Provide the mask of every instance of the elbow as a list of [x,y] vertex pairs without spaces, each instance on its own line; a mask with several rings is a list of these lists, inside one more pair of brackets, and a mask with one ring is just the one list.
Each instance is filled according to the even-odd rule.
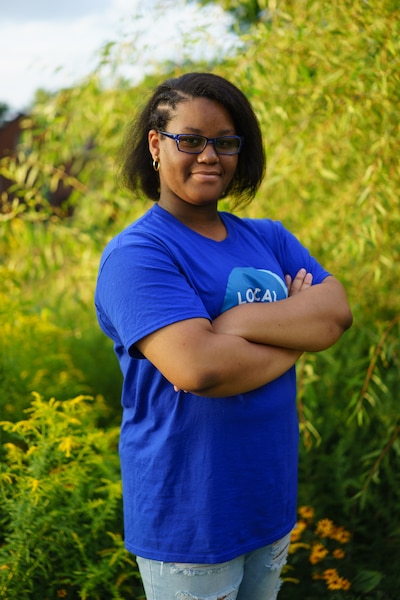
[[349,306],[345,316],[343,320],[343,328],[342,333],[343,333],[351,327],[353,323],[353,316]]
[[330,323],[328,327],[329,331],[329,336],[332,341],[327,346],[328,348],[338,341],[343,334],[352,326],[353,320],[353,316],[349,305],[346,300],[338,305],[337,311],[331,316]]
[[353,317],[350,308],[346,313],[342,315],[340,319],[335,322],[332,327],[332,343],[328,347],[332,345],[337,342],[340,338],[352,325],[353,321]]
[[352,326],[353,321],[353,317],[351,309],[347,299],[347,297],[343,287],[343,294],[342,301],[338,302],[338,311],[336,315],[335,321],[337,325],[339,332],[338,338],[346,331]]
[[353,322],[353,317],[349,308],[334,320],[328,323],[325,331],[325,335],[323,335],[322,331],[318,342],[312,351],[320,351],[325,350],[329,348],[335,344],[341,337],[351,326]]
[[353,321],[353,316],[347,298],[345,290],[342,284],[332,277],[328,277],[325,285],[329,286],[325,289],[329,290],[331,299],[326,313],[325,313],[327,337],[327,348],[334,344],[352,325]]
[[350,308],[348,304],[346,304],[341,313],[337,315],[336,320],[336,327],[338,331],[338,340],[341,336],[341,335],[351,327],[353,322],[353,316]]
[[213,368],[202,368],[196,365],[191,368],[186,368],[173,383],[177,388],[196,395],[206,395],[212,391],[219,383],[218,374]]

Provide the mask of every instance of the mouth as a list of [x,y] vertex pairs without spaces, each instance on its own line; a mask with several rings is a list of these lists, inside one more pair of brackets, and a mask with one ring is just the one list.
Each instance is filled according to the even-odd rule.
[[213,180],[218,179],[221,177],[221,173],[218,171],[209,171],[203,170],[201,171],[195,171],[190,174],[194,177],[205,180]]

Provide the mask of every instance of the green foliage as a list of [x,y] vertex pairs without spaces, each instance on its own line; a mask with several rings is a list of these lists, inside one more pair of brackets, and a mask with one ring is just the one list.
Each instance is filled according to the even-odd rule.
[[[302,439],[300,451],[300,503],[315,507],[317,514],[342,524],[352,533],[351,550],[342,563],[351,575],[352,587],[344,597],[395,600],[399,587],[397,565],[400,559],[400,415],[398,405],[400,382],[400,209],[399,205],[400,41],[400,13],[395,0],[323,2],[319,0],[271,0],[267,2],[227,2],[224,6],[246,21],[245,50],[213,69],[237,84],[253,102],[264,133],[269,172],[255,201],[244,212],[245,216],[278,218],[298,236],[324,265],[346,285],[354,315],[354,327],[330,351],[304,356],[298,365],[299,411]],[[110,344],[98,330],[93,309],[93,294],[100,251],[113,234],[143,212],[148,205],[144,198],[133,198],[118,185],[118,150],[125,127],[161,78],[154,74],[132,90],[122,78],[113,89],[104,89],[97,71],[78,87],[50,96],[41,93],[26,123],[17,161],[5,157],[0,163],[0,171],[14,183],[10,190],[1,194],[0,227],[0,328],[3,334],[0,356],[0,407],[4,418],[16,424],[2,431],[2,440],[22,449],[18,485],[2,482],[7,506],[1,520],[15,551],[21,515],[13,510],[12,487],[20,504],[32,481],[33,457],[21,423],[37,422],[37,412],[25,422],[23,412],[32,389],[71,405],[69,398],[83,394],[106,399],[106,403],[97,402],[92,421],[85,411],[83,435],[93,435],[102,424],[115,441],[121,378]],[[66,461],[71,477],[81,459],[86,491],[68,492],[56,511],[60,528],[65,515],[75,524],[80,546],[69,533],[69,550],[56,569],[65,575],[76,557],[91,556],[89,571],[98,567],[95,591],[88,591],[86,579],[66,579],[74,597],[98,598],[101,577],[111,591],[117,579],[105,567],[107,548],[115,547],[120,577],[133,572],[120,546],[119,524],[108,522],[107,546],[91,546],[87,521],[74,521],[69,508],[80,514],[79,500],[99,499],[99,471],[87,469],[78,445],[67,458],[48,428],[37,445]],[[48,527],[53,540],[58,538],[45,510],[37,520],[35,556],[44,574],[51,562],[49,545],[39,537],[40,527]],[[10,600],[29,594],[26,572],[38,573],[30,549],[23,560],[19,556],[12,584],[23,586]],[[14,474],[17,467],[9,446],[2,472]],[[63,405],[48,404],[48,418],[57,421]],[[238,9],[251,12],[255,6],[263,18],[245,17]],[[301,562],[300,578],[307,585],[309,569]],[[68,439],[75,425],[67,418],[64,437]],[[111,62],[111,47],[103,51],[102,62]],[[110,444],[104,455],[115,466]],[[282,589],[282,599],[291,595],[289,584]],[[51,468],[44,479],[51,490]],[[170,75],[179,75],[183,70],[172,66]],[[75,405],[78,411],[88,404],[83,400]],[[117,476],[101,473],[116,484]],[[1,552],[10,552],[7,541]],[[37,487],[32,498],[45,488]]]
[[122,546],[120,505],[121,495],[117,450],[118,428],[109,428],[106,432],[96,426],[96,419],[103,409],[100,401],[94,402],[82,396],[62,402],[53,399],[47,402],[35,393],[27,418],[16,423],[2,422],[2,427],[13,436],[13,441],[6,444],[7,457],[0,470],[0,498],[2,509],[0,524],[0,597],[9,600],[69,598],[74,599],[139,598],[141,592],[135,563]]
[[318,507],[318,512],[344,523],[352,532],[355,550],[351,560],[356,562],[360,578],[367,572],[379,573],[372,580],[369,598],[396,597],[399,583],[396,565],[400,557],[400,521],[394,508],[399,505],[400,457],[398,392],[400,385],[399,309],[400,285],[399,196],[400,172],[398,158],[400,110],[400,25],[398,9],[394,2],[380,1],[372,3],[339,1],[332,4],[313,1],[277,2],[270,21],[256,23],[248,36],[248,51],[224,73],[246,89],[260,117],[265,136],[268,161],[268,174],[257,200],[247,210],[247,214],[281,219],[346,286],[354,315],[354,326],[335,347],[324,353],[305,357],[299,365],[299,404],[303,441],[300,466],[300,501]]
[[[4,222],[0,244],[1,255],[8,258],[4,265],[0,265],[0,328],[2,332],[2,342],[0,350],[0,378],[2,417],[12,420],[21,419],[27,398],[33,390],[44,389],[49,396],[65,399],[78,394],[105,395],[115,414],[119,407],[119,397],[121,378],[117,364],[110,360],[111,346],[97,327],[93,306],[93,290],[100,249],[94,252],[89,235],[55,219],[46,222],[15,219]],[[99,360],[104,365],[99,370]]]
[[[275,5],[275,2],[269,2],[266,0],[219,0],[218,4],[220,4],[225,11],[232,13],[235,18],[237,26],[236,29],[241,30],[246,30],[248,27],[264,17],[265,13],[269,13],[269,4]],[[209,4],[211,0],[202,0],[200,4]]]

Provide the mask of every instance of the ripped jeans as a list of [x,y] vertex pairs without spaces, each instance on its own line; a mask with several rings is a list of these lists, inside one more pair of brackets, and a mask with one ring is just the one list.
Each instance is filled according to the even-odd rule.
[[215,564],[167,563],[136,557],[145,590],[147,600],[276,600],[281,585],[280,576],[281,569],[286,562],[291,534],[272,544],[261,548],[227,562]]

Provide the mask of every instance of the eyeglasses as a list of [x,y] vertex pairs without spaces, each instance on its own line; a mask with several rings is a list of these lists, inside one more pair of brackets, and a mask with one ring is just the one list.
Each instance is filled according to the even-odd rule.
[[201,154],[209,143],[213,144],[215,150],[218,155],[234,155],[239,153],[242,147],[244,141],[243,137],[235,135],[231,136],[222,136],[214,138],[208,138],[205,136],[194,134],[174,134],[162,131],[159,131],[159,133],[176,141],[178,151],[191,154]]

